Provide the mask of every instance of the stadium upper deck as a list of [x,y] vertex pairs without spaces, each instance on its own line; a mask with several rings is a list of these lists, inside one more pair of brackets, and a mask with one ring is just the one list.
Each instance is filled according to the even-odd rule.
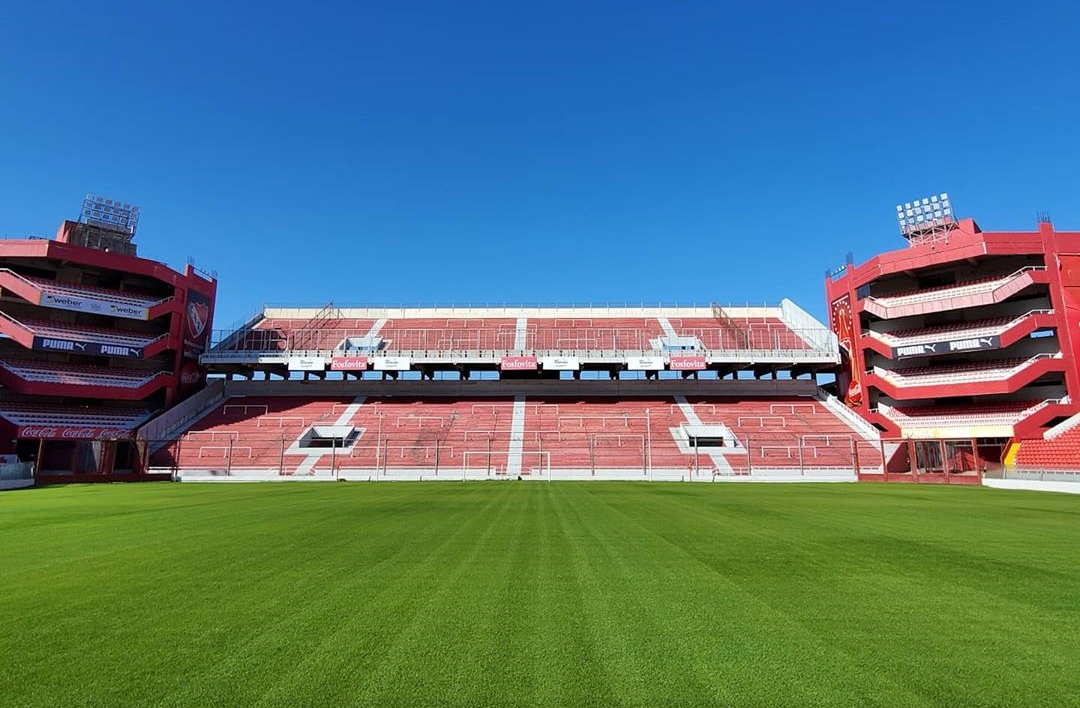
[[827,327],[787,299],[778,306],[754,307],[560,307],[310,308],[267,308],[237,329],[215,333],[216,345],[202,357],[202,363],[218,373],[247,374],[256,371],[284,375],[293,370],[320,375],[329,370],[357,376],[370,369],[379,372],[417,371],[427,375],[439,371],[457,371],[466,379],[471,371],[498,371],[519,376],[551,376],[563,371],[598,370],[616,375],[620,371],[679,371],[688,376],[704,370],[724,375],[747,369],[759,376],[780,371],[811,373],[836,367],[840,359],[836,337]]

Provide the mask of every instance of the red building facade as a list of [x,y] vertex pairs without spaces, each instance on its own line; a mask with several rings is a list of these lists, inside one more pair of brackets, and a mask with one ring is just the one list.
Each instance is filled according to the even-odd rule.
[[838,378],[838,391],[846,403],[890,437],[911,440],[971,439],[975,448],[1003,451],[1010,440],[1036,438],[1051,426],[1076,413],[1080,377],[1080,232],[1057,232],[1049,222],[1040,223],[1034,232],[983,232],[972,219],[950,223],[931,236],[911,240],[908,248],[882,254],[860,265],[850,264],[825,278],[832,330],[838,335],[845,360]]
[[120,235],[96,225],[65,221],[54,239],[0,240],[0,452],[34,463],[38,483],[57,477],[65,481],[142,476],[144,455],[133,442],[137,426],[204,385],[204,373],[197,362],[210,336],[217,282],[189,265],[180,273],[161,263],[138,257],[128,234]]

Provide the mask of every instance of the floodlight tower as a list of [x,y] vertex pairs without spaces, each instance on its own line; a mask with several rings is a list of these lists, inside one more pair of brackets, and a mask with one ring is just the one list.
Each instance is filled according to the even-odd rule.
[[70,235],[69,242],[81,246],[128,255],[137,255],[136,247],[132,240],[136,232],[139,219],[139,207],[116,200],[107,199],[87,193],[83,202],[79,225]]
[[901,233],[908,241],[911,247],[947,239],[949,234],[956,226],[951,200],[946,192],[941,194],[919,199],[896,206],[896,214]]

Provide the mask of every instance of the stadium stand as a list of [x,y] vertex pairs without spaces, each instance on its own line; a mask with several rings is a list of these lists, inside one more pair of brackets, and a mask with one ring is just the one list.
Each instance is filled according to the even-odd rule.
[[150,461],[157,468],[171,468],[186,480],[215,475],[240,476],[249,471],[266,476],[333,476],[349,478],[416,478],[430,476],[482,478],[513,477],[626,479],[782,475],[823,479],[854,479],[855,470],[881,471],[881,452],[875,437],[855,428],[816,399],[774,398],[752,401],[711,397],[690,401],[680,397],[613,399],[520,396],[514,399],[319,398],[283,397],[234,397],[223,402],[175,442],[161,446]]

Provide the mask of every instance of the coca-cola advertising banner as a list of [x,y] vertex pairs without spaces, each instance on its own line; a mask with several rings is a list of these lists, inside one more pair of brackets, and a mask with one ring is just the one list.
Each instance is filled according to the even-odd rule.
[[211,333],[212,301],[210,297],[194,290],[189,288],[187,292],[187,302],[185,310],[184,339],[184,357],[195,359],[206,350],[208,339]]
[[330,369],[336,371],[347,371],[366,370],[368,367],[368,359],[364,357],[336,356],[331,358],[330,363]]
[[35,336],[32,341],[32,349],[42,351],[56,351],[87,355],[132,358],[143,358],[143,348],[118,345],[113,345],[91,342],[80,342],[72,340]]
[[51,308],[79,312],[112,316],[129,319],[142,320],[149,320],[149,308],[144,306],[112,303],[92,298],[43,293],[39,299],[38,305]]
[[707,367],[705,356],[696,355],[674,355],[670,357],[669,366],[670,370],[675,371],[686,371],[705,370]]
[[133,437],[133,431],[120,428],[99,427],[89,426],[22,426],[17,429],[17,437],[23,439],[38,439],[87,441],[100,440],[114,440],[129,439]]
[[538,367],[538,362],[536,356],[504,356],[500,362],[500,370],[507,371],[535,371]]

